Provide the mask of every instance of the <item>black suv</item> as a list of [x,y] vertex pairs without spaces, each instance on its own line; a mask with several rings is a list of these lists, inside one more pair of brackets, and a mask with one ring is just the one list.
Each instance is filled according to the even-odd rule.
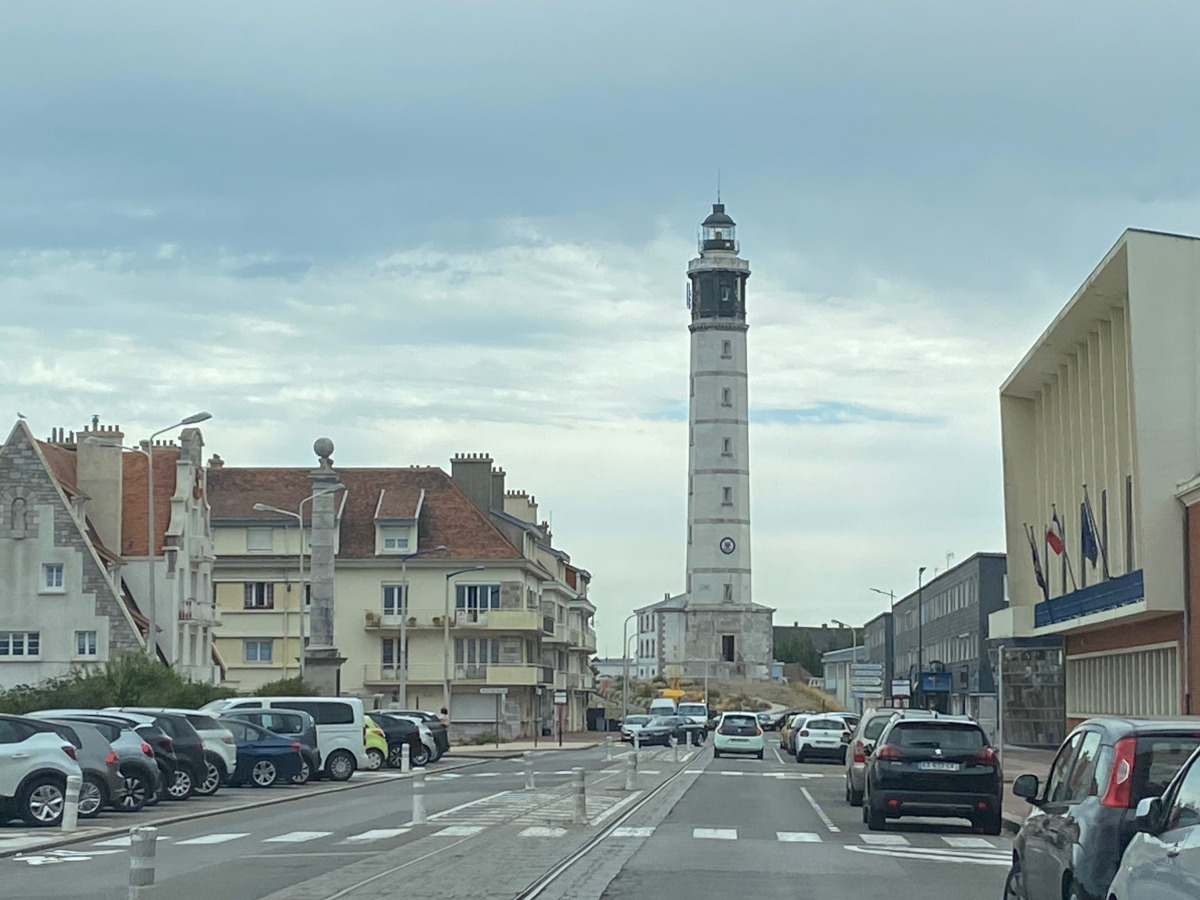
[[863,820],[871,830],[883,830],[889,817],[918,816],[968,818],[975,828],[987,834],[999,835],[1002,828],[1002,779],[998,757],[983,729],[969,717],[924,714],[918,717],[900,714],[886,725],[867,761],[864,781]]
[[430,730],[434,738],[438,752],[438,757],[450,752],[450,744],[447,725],[435,714],[429,712],[416,710],[388,710],[382,711],[378,710],[373,712],[392,712],[412,718],[419,718]]
[[1013,860],[1005,896],[1019,900],[1058,900],[1065,896],[1080,900],[1103,900],[1118,869],[1121,857],[1137,830],[1136,807],[1142,798],[1160,796],[1200,743],[1200,718],[1144,720],[1106,717],[1086,720],[1069,734],[1054,759],[1045,786],[1033,775],[1020,775],[1013,784],[1013,793],[1034,805],[1013,842]]
[[[207,769],[207,761],[203,740],[185,715],[144,710],[123,707],[105,710],[104,714],[122,717],[135,721],[152,723],[170,737],[177,758],[174,780],[167,784],[167,794],[174,800],[189,799],[205,780]],[[220,782],[206,790],[208,795],[215,794]]]

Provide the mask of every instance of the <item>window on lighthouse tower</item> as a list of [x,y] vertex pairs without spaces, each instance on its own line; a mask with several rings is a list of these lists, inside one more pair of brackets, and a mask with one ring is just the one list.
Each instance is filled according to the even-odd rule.
[[730,388],[722,388],[721,395],[721,405],[727,407],[732,405],[732,396]]

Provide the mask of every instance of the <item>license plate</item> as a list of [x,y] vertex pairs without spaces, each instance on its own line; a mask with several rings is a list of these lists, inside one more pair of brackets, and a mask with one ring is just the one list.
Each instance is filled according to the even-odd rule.
[[922,762],[918,763],[918,770],[931,771],[943,771],[950,772],[959,770],[959,764],[952,762]]

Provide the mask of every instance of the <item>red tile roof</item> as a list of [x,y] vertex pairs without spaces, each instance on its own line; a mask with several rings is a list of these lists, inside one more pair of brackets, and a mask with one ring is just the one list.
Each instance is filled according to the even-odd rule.
[[[348,490],[340,535],[340,558],[371,558],[375,556],[375,517],[383,494],[382,518],[409,518],[414,514],[421,491],[426,491],[418,526],[419,547],[423,549],[443,545],[448,548],[444,558],[469,559],[522,559],[522,554],[516,549],[441,468],[336,468],[335,473]],[[256,502],[294,511],[313,491],[308,468],[234,468],[225,466],[208,470],[208,490],[212,520],[278,520],[279,514],[253,511]],[[304,505],[306,522],[311,516],[311,502]],[[341,495],[336,499],[341,509]]]
[[[128,557],[147,557],[148,531],[148,461],[142,452],[127,451],[122,454],[122,523],[121,554]],[[154,481],[156,556],[162,556],[166,530],[169,526],[172,499],[176,488],[176,465],[181,449],[173,446],[154,447]]]

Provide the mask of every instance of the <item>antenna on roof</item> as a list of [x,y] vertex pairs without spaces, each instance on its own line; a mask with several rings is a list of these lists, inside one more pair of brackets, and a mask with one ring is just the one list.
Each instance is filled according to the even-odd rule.
[[721,203],[721,195],[720,172],[720,167],[717,170],[717,203]]

